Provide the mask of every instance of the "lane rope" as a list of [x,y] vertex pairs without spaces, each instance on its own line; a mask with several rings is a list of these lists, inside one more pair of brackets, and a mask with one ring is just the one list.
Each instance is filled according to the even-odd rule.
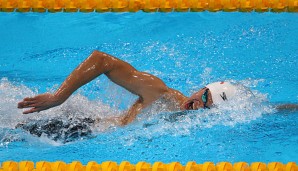
[[119,165],[113,161],[107,161],[100,163],[100,164],[94,161],[90,161],[85,165],[78,161],[74,161],[68,164],[62,161],[50,162],[44,161],[40,161],[35,163],[31,161],[22,161],[18,162],[12,161],[5,161],[1,163],[0,171],[298,171],[298,165],[294,162],[289,162],[285,164],[278,162],[271,162],[267,164],[260,162],[254,162],[250,164],[243,162],[238,162],[233,164],[228,162],[220,162],[216,164],[212,162],[206,162],[202,164],[198,164],[193,161],[187,162],[186,166],[178,162],[165,163],[161,162],[149,163],[141,161],[134,165],[127,161],[122,161]]
[[251,11],[260,12],[298,12],[298,0],[0,0],[0,11],[3,12],[136,12],[141,10],[145,12],[194,12],[209,11],[214,12],[219,11],[232,12],[236,11],[243,12],[253,12]]

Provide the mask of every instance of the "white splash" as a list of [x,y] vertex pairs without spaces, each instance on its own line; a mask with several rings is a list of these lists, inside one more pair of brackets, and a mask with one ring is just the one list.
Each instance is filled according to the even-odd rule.
[[[214,107],[210,109],[203,109],[195,111],[173,112],[169,112],[163,111],[157,115],[150,115],[146,118],[147,114],[142,114],[141,116],[143,121],[136,123],[128,129],[129,133],[124,134],[121,138],[123,145],[130,145],[140,137],[152,138],[157,137],[164,135],[168,135],[179,136],[188,135],[201,129],[206,129],[211,128],[216,125],[233,126],[243,123],[248,123],[253,120],[260,118],[263,114],[274,113],[275,109],[269,104],[267,100],[267,96],[256,91],[249,90],[248,88],[240,84],[237,84],[238,94],[234,99],[227,102],[219,106]],[[256,82],[254,80],[253,84]]]
[[[46,120],[54,118],[59,118],[66,121],[67,123],[70,119],[74,120],[86,118],[94,119],[102,119],[121,115],[122,112],[107,105],[98,100],[90,100],[86,97],[78,93],[71,96],[66,102],[59,106],[38,113],[28,114],[26,115],[22,114],[23,110],[17,108],[17,103],[21,101],[24,97],[30,97],[34,96],[38,94],[38,90],[32,90],[25,86],[20,84],[15,84],[11,82],[6,78],[2,78],[0,82],[0,95],[1,99],[0,104],[0,129],[4,133],[0,135],[0,141],[1,143],[20,140],[23,139],[28,139],[19,132],[15,133],[14,131],[16,126],[21,123],[26,123],[33,120]],[[95,132],[102,132],[109,128],[106,122],[105,126],[104,124],[90,128]],[[45,140],[47,136],[42,136],[41,140],[43,139],[51,144],[56,144],[49,140]]]
[[[137,121],[130,125],[121,129],[116,129],[121,135],[120,140],[126,145],[132,144],[139,137],[153,138],[157,136],[168,135],[178,136],[183,135],[190,135],[194,130],[210,128],[216,125],[220,125],[233,126],[240,123],[247,123],[260,117],[265,113],[271,113],[275,111],[272,106],[268,105],[266,95],[262,94],[257,91],[248,91],[246,87],[239,84],[239,96],[223,105],[207,110],[202,110],[186,112],[169,112],[165,106],[156,105],[160,107],[154,107],[139,115]],[[17,109],[17,103],[25,97],[36,95],[38,92],[23,85],[14,84],[3,78],[0,82],[0,94],[1,98],[0,105],[0,129],[5,130],[0,136],[2,146],[11,141],[17,141],[21,139],[31,140],[19,132],[15,132],[15,126],[19,123],[25,122],[29,120],[41,120],[55,118],[59,118],[67,120],[71,118],[81,118],[102,119],[116,116],[120,116],[122,112],[98,100],[90,100],[85,96],[78,93],[73,95],[63,104],[57,107],[38,113],[26,115],[22,115],[22,110]],[[108,123],[103,123],[91,128],[95,135],[112,128]],[[42,136],[39,140],[52,145],[58,144],[46,138],[46,136]],[[256,86],[258,81],[254,81],[244,80],[245,85],[249,85]]]

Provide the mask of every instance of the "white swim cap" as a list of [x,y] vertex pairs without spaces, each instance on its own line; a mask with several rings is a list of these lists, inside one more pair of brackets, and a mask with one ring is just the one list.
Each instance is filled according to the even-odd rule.
[[215,105],[231,99],[235,95],[237,91],[236,86],[235,86],[228,82],[217,82],[209,84],[206,87],[210,90],[213,102]]

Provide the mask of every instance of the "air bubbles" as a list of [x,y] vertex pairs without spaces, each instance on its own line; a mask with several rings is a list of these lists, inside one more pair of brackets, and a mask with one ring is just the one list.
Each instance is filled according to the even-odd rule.
[[[233,126],[240,123],[246,123],[261,117],[265,113],[271,113],[275,111],[271,106],[267,104],[267,96],[254,90],[248,90],[245,86],[254,87],[263,79],[258,80],[249,79],[240,81],[243,85],[239,84],[239,97],[231,100],[223,105],[207,110],[203,110],[179,112],[171,112],[167,109],[168,105],[162,102],[158,102],[138,116],[137,121],[130,125],[120,129],[111,122],[102,122],[96,125],[87,125],[92,132],[92,134],[96,136],[108,130],[112,131],[120,135],[120,141],[127,145],[133,145],[139,138],[152,139],[162,136],[168,135],[173,136],[188,136],[199,130],[211,128],[218,125],[229,126]],[[42,112],[28,115],[22,115],[20,110],[16,108],[17,102],[28,96],[33,96],[37,93],[25,86],[12,83],[5,78],[0,81],[0,93],[3,98],[0,103],[1,109],[1,114],[0,127],[5,129],[14,130],[16,125],[20,123],[27,123],[55,119],[59,118],[64,124],[69,125],[64,131],[65,132],[79,126],[77,122],[83,119],[89,118],[92,120],[99,119],[99,121],[108,118],[122,115],[123,113],[116,108],[104,103],[99,99],[91,100],[86,96],[82,95],[84,92],[74,94],[62,105]],[[19,135],[13,134],[8,131],[5,137]],[[50,139],[52,138],[44,134],[41,137]],[[206,68],[206,73],[211,72],[211,69]],[[234,83],[238,81],[229,80]],[[2,139],[5,138],[2,134]]]
[[[108,105],[103,103],[99,100],[89,100],[87,97],[77,93],[73,95],[63,104],[57,107],[52,108],[47,110],[36,113],[25,115],[22,114],[22,110],[17,109],[17,103],[26,97],[29,97],[37,95],[37,92],[35,92],[23,85],[16,84],[11,82],[6,78],[2,78],[0,82],[0,94],[1,98],[0,105],[1,108],[0,113],[1,117],[0,122],[0,129],[5,129],[7,130],[5,134],[0,134],[0,139],[2,143],[7,142],[18,141],[15,137],[19,135],[19,133],[14,133],[14,130],[16,130],[17,125],[23,124],[26,125],[42,123],[36,128],[40,128],[44,125],[45,127],[48,123],[47,121],[55,120],[62,121],[62,127],[59,131],[63,133],[71,131],[75,128],[79,129],[81,125],[78,125],[78,122],[85,119],[96,120],[96,119],[100,120],[121,115],[121,111],[113,108]],[[94,125],[88,125],[88,130],[92,130],[95,135],[100,132],[104,131],[111,128],[111,124],[102,122],[101,121],[100,126]],[[54,137],[62,137],[63,135],[53,135],[45,128],[37,130],[38,137],[45,137],[42,139],[48,138],[50,142],[54,139],[57,140],[57,138],[51,138]],[[73,136],[71,133],[69,136]]]
[[[153,114],[149,115],[146,113],[141,114],[137,123],[133,125],[129,126],[131,131],[128,133],[123,133],[120,139],[123,144],[130,145],[140,137],[150,139],[154,139],[165,136],[176,136],[181,137],[186,136],[190,137],[197,132],[219,126],[224,126],[233,127],[238,124],[245,124],[262,117],[263,114],[274,113],[275,109],[269,104],[266,95],[254,90],[250,90],[245,86],[238,84],[238,96],[221,105],[214,107],[209,110],[202,109],[194,111],[185,111],[175,112],[152,110]],[[249,81],[245,79],[246,85],[256,85],[255,80]],[[128,138],[130,143],[126,143]],[[127,132],[127,129],[123,130]],[[233,82],[237,82],[232,80],[231,80]]]

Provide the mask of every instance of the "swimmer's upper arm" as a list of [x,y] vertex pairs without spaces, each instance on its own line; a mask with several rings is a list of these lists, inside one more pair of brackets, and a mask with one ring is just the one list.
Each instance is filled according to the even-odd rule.
[[159,96],[160,94],[163,90],[167,90],[167,87],[162,80],[155,76],[151,74],[139,71],[133,67],[133,66],[128,63],[117,58],[109,55],[108,54],[105,58],[106,63],[110,64],[110,68],[109,69],[105,74],[111,81],[122,87],[126,89],[132,93],[137,95],[141,97],[146,101],[152,97],[155,96]]

